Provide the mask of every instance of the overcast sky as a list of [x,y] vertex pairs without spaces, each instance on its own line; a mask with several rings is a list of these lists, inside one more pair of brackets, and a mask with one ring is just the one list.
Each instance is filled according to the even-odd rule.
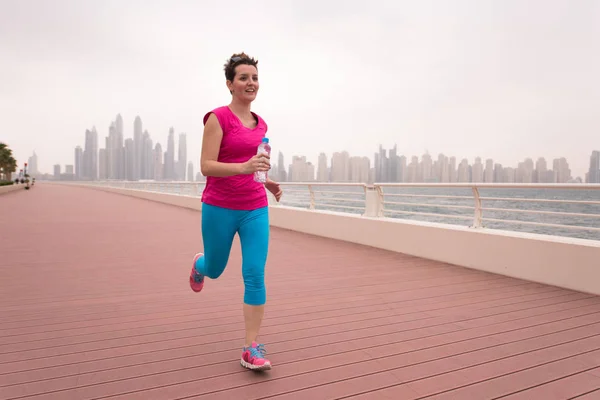
[[110,123],[119,112],[124,120],[126,138],[132,137],[134,117],[139,114],[152,139],[165,147],[169,128],[188,134],[188,157],[198,170],[204,113],[230,101],[221,65],[234,52],[244,51],[259,59],[260,91],[252,109],[267,120],[273,152],[283,151],[288,165],[292,155],[305,155],[316,164],[318,153],[348,150],[351,155],[372,156],[380,144],[388,148],[396,144],[401,155],[444,154],[473,162],[475,157],[491,158],[505,166],[515,166],[526,157],[567,157],[576,176],[583,176],[588,167],[591,150],[600,149],[600,1],[586,0],[389,0],[316,0],[228,1],[134,0],[0,0],[0,139],[11,146],[21,165],[36,150],[42,172],[52,172],[53,164],[73,164],[74,146],[84,144],[84,131],[95,125],[99,134],[99,147],[103,147]]

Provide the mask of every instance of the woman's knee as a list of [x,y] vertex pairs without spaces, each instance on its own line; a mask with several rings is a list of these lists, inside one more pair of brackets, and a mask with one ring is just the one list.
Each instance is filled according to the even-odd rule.
[[245,272],[243,275],[244,284],[245,288],[244,301],[246,304],[253,305],[261,305],[265,304],[266,300],[266,290],[264,276],[264,272],[258,272],[254,269],[249,272]]
[[198,271],[203,271],[205,276],[211,279],[216,279],[220,277],[224,271],[228,261],[228,257],[213,257],[209,254],[207,257],[206,255],[201,259],[204,263],[203,268]]
[[224,269],[213,269],[210,268],[206,269],[206,277],[210,278],[211,279],[215,279],[219,278],[222,274]]

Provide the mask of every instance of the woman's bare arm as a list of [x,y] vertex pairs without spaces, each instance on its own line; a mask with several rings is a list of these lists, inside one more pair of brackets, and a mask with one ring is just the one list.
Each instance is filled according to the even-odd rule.
[[241,174],[242,168],[240,163],[223,163],[217,161],[223,133],[216,117],[214,114],[210,114],[204,128],[201,158],[201,172],[204,176],[223,177],[231,176]]

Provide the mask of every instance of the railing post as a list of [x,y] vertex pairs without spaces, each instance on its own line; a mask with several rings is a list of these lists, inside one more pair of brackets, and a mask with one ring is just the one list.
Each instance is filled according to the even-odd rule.
[[381,217],[383,214],[383,208],[382,197],[379,188],[374,186],[365,186],[365,211],[363,216],[370,217]]
[[482,206],[479,192],[478,188],[474,186],[472,189],[474,197],[474,203],[475,207],[474,214],[473,228],[481,228],[482,226]]
[[308,185],[308,188],[310,196],[310,203],[309,208],[310,210],[314,210],[315,208],[315,195],[313,190],[312,185]]

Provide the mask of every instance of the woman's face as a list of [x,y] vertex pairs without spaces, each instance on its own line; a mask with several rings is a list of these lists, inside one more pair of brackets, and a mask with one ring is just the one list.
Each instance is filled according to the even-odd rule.
[[233,96],[244,102],[250,102],[255,99],[259,88],[258,75],[256,67],[250,65],[242,64],[235,67],[235,76],[233,82],[227,82],[229,90],[233,92]]

